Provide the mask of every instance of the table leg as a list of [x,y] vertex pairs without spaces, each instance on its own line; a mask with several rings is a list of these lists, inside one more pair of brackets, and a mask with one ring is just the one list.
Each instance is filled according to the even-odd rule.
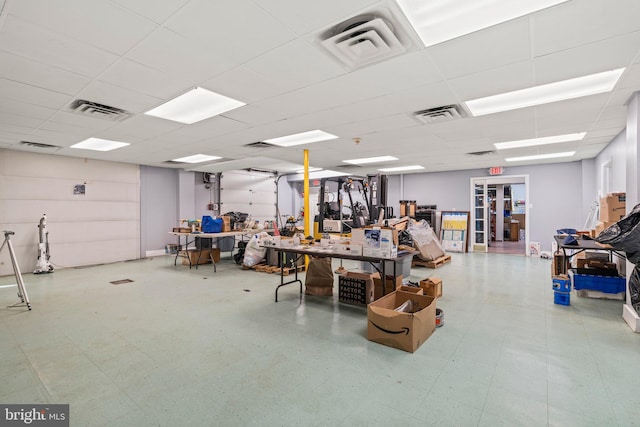
[[300,287],[300,299],[302,299],[303,292],[301,280],[298,277],[298,272],[297,263],[298,259],[297,255],[294,259],[294,280],[289,281],[284,283],[284,271],[285,265],[284,258],[284,252],[278,250],[278,256],[280,267],[280,285],[278,285],[275,291],[275,302],[278,303],[278,290],[282,287],[299,281]]

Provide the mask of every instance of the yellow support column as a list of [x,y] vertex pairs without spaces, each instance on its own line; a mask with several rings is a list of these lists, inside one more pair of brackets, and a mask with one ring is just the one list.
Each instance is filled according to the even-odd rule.
[[[310,224],[311,219],[310,216],[309,193],[309,154],[306,148],[304,151],[304,185],[303,189],[304,195],[304,229],[305,237],[308,236],[313,235]],[[309,269],[308,268],[309,260],[307,256],[305,256],[305,270]]]

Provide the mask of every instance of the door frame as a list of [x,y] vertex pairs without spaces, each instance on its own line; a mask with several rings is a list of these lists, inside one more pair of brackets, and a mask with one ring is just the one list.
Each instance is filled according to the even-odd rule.
[[[507,175],[476,177],[470,178],[470,190],[471,224],[474,224],[471,228],[470,242],[476,242],[475,241],[475,206],[474,192],[475,184],[484,184],[486,194],[486,188],[490,185],[496,185],[525,184],[525,255],[530,256],[529,250],[530,222],[530,216],[529,214],[531,206],[529,188],[529,174],[523,174],[521,175]],[[489,217],[485,221],[487,229],[484,234],[489,240],[488,231],[488,225]],[[473,253],[473,243],[469,244],[469,251]],[[489,212],[487,208],[485,215]],[[487,250],[488,244],[485,248]]]

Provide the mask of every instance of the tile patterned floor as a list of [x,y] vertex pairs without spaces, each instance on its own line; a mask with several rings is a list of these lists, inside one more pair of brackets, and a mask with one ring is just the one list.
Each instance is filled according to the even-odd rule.
[[[412,268],[412,279],[434,275],[443,278],[444,294],[437,304],[445,313],[444,324],[413,354],[366,341],[366,310],[342,304],[332,298],[306,297],[301,301],[296,287],[282,288],[278,304],[272,301],[278,276],[242,270],[226,258],[214,273],[209,265],[191,270],[164,257],[84,268],[59,270],[49,275],[24,275],[33,310],[5,307],[16,302],[16,288],[0,288],[0,403],[70,403],[72,426],[378,426],[640,426],[640,385],[636,379],[640,358],[640,334],[633,334],[622,319],[620,301],[580,298],[573,294],[570,307],[554,305],[549,273],[550,260],[498,254],[453,254],[452,262],[436,270]],[[129,278],[135,282],[114,286],[108,282]],[[15,283],[13,277],[0,277],[0,285]]]

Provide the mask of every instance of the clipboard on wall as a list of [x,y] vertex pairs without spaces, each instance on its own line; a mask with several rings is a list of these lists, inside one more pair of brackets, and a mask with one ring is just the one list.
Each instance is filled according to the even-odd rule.
[[443,248],[448,252],[466,252],[468,247],[468,236],[470,211],[441,211],[441,225],[440,238]]

